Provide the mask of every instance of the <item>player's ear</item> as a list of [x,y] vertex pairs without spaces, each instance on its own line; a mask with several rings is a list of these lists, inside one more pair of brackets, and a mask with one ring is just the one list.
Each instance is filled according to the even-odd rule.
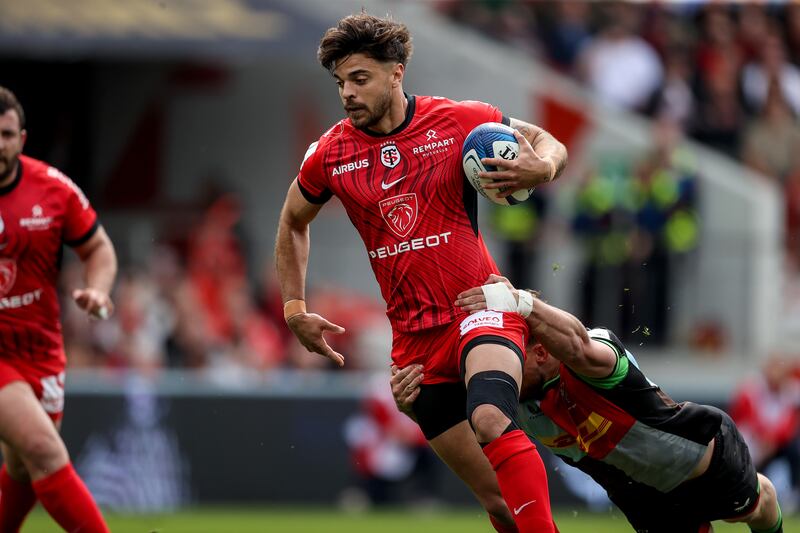
[[541,364],[545,362],[549,358],[549,354],[545,348],[539,342],[533,346],[532,350],[537,362]]
[[24,145],[27,139],[27,130],[23,129],[20,133],[20,138],[21,148],[25,146]]
[[396,63],[393,68],[392,73],[392,86],[393,88],[401,85],[403,80],[405,67],[402,63]]

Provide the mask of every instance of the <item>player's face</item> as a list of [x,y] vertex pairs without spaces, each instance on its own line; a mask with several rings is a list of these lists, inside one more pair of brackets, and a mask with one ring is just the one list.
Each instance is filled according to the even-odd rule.
[[354,54],[342,60],[336,67],[334,74],[345,111],[354,126],[363,129],[376,125],[389,112],[392,102],[392,89],[399,83],[398,68],[402,65],[391,63],[382,63],[362,54]]
[[543,395],[544,384],[558,374],[559,361],[553,357],[546,351],[542,345],[538,344],[529,344],[526,349],[526,359],[523,370],[523,381],[520,392],[520,401],[532,399],[541,399]]
[[0,183],[2,183],[11,177],[12,172],[16,169],[18,158],[23,148],[26,136],[26,132],[20,128],[20,121],[16,111],[10,109],[0,116]]

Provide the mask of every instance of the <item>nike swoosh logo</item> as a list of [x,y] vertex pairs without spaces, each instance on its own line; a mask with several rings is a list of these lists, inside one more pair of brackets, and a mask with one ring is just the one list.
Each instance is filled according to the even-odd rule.
[[407,175],[404,176],[398,179],[388,183],[381,182],[381,186],[383,190],[387,190],[407,177]]
[[536,502],[538,500],[532,500],[524,504],[518,508],[514,508],[514,514],[517,515],[526,507],[531,504]]
[[738,512],[742,511],[747,507],[750,502],[750,498],[749,496],[742,506],[734,508],[734,512]]

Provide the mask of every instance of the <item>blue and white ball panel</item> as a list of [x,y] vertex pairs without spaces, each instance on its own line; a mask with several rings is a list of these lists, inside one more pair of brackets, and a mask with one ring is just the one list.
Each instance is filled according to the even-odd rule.
[[528,199],[534,189],[517,191],[507,198],[498,198],[497,194],[503,191],[499,189],[485,189],[484,186],[493,180],[478,178],[478,172],[486,171],[490,172],[498,170],[494,165],[485,165],[481,162],[481,158],[496,157],[512,160],[517,158],[519,151],[519,146],[513,133],[513,129],[501,123],[485,123],[474,128],[466,138],[462,148],[462,165],[467,178],[470,183],[481,195],[494,203],[501,205],[513,205]]

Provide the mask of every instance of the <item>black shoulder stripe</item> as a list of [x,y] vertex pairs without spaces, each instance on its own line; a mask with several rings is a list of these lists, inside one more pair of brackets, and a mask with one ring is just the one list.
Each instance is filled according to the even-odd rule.
[[333,194],[329,189],[325,189],[319,196],[313,194],[305,188],[298,179],[297,183],[300,190],[305,199],[310,203],[315,204],[323,204],[330,200]]
[[88,241],[92,236],[96,233],[100,226],[99,221],[96,219],[92,226],[81,236],[79,238],[71,240],[64,240],[64,243],[72,247],[76,247],[81,245]]
[[502,115],[501,122],[503,124],[507,126],[510,126],[510,117],[504,116],[506,115]]

